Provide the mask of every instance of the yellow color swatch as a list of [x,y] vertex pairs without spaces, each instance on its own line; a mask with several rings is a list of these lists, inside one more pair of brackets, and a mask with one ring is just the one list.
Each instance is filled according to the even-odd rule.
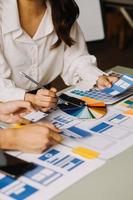
[[131,115],[133,115],[133,109],[130,109],[126,111],[125,110],[124,114]]
[[20,128],[24,126],[25,125],[19,124],[12,124],[12,128]]
[[91,159],[97,158],[100,154],[100,153],[86,148],[82,147],[78,147],[74,148],[72,152],[86,158]]

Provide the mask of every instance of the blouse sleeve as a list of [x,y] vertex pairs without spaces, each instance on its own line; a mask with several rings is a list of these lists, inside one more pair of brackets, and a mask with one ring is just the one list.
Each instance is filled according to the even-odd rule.
[[0,101],[18,100],[23,100],[25,95],[25,90],[16,87],[14,81],[10,79],[11,75],[11,69],[7,62],[5,57],[4,56],[2,46],[3,46],[2,43],[2,38],[1,27],[0,30]]
[[80,82],[81,81],[85,81],[88,85],[88,86],[92,87],[95,83],[98,77],[99,76],[103,74],[103,72],[99,69],[97,68],[97,64],[96,59],[94,56],[89,54],[87,48],[83,34],[77,22],[73,25],[71,32],[71,36],[75,42],[73,46],[69,47],[67,46],[65,50],[64,57],[64,67],[61,75],[63,79],[67,85],[74,85]]

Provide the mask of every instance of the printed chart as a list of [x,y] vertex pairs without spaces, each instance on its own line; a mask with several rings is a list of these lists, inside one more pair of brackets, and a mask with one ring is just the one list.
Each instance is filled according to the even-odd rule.
[[52,149],[50,150],[45,153],[40,157],[39,158],[40,160],[48,162],[48,163],[53,165],[56,166],[57,166],[64,169],[68,171],[70,171],[77,167],[83,163],[85,162],[83,160],[70,155],[71,154],[66,154],[62,153],[58,150],[54,149]]
[[[16,179],[0,174],[0,200],[34,200],[38,199],[41,200],[45,199],[46,200],[50,199],[60,192],[93,171],[101,166],[106,162],[101,160],[97,159],[92,160],[83,158],[80,156],[72,153],[71,149],[63,146],[64,145],[58,145],[50,149],[40,155],[36,154],[36,155],[32,154],[20,153],[19,152],[18,157],[25,160],[31,160],[37,165],[34,169],[26,173],[20,178]],[[79,173],[82,171],[84,173]]]
[[0,199],[4,200],[7,197],[5,196],[10,197],[7,199],[23,200],[31,196],[38,191],[38,189],[30,184],[27,184],[21,181],[17,180],[17,181],[14,179],[10,177],[0,174]]

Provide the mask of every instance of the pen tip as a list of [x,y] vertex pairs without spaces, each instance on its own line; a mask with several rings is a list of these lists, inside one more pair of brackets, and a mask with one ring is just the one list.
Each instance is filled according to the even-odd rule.
[[24,76],[24,73],[23,72],[19,72],[20,75]]

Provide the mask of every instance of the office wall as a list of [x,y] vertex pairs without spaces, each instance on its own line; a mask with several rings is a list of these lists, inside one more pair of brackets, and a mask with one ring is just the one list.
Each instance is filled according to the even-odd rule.
[[75,0],[78,5],[79,5],[80,11],[79,23],[84,33],[86,41],[89,41],[100,40],[104,38],[104,33],[102,17],[101,12],[100,1],[98,0]]

